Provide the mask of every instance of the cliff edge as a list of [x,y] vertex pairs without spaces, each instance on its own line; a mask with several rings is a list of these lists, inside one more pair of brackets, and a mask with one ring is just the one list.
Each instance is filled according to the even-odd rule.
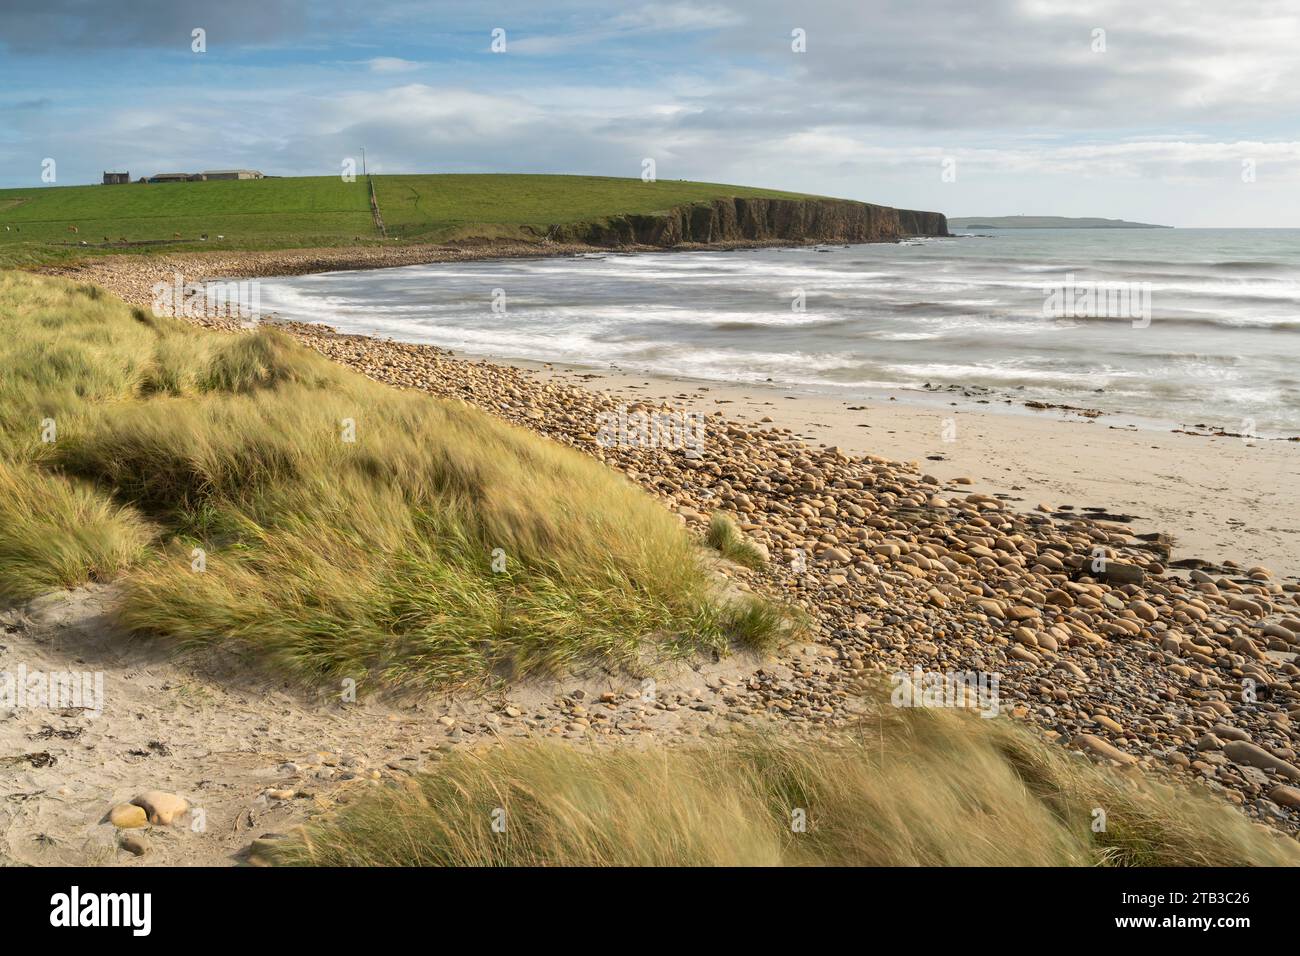
[[774,240],[832,242],[888,242],[916,236],[949,236],[946,217],[941,213],[909,210],[839,199],[789,199],[732,197],[677,206],[662,213],[621,215],[596,221],[553,226],[548,232],[549,239],[602,246],[637,245],[673,246],[682,243],[716,243],[744,240]]

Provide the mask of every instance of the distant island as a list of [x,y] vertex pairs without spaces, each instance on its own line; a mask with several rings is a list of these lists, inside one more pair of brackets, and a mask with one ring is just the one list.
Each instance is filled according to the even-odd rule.
[[1032,216],[1017,215],[992,217],[951,217],[947,220],[951,229],[1022,229],[1055,228],[1121,229],[1147,229],[1174,228],[1169,226],[1128,221],[1119,219],[1108,219],[1088,217]]

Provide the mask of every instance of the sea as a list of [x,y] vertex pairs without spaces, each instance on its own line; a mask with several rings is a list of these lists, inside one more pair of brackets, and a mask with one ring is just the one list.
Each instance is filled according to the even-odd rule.
[[953,396],[1011,410],[1030,404],[1093,410],[1164,428],[1202,426],[1261,436],[1300,435],[1300,229],[1035,229],[991,230],[901,243],[620,254],[436,264],[260,280],[263,316],[332,325],[342,331],[439,346],[466,355],[662,374],[705,381],[754,384],[854,398]]

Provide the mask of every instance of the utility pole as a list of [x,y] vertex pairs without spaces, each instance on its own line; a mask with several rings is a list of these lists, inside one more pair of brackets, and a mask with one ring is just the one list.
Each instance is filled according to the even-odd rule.
[[366,174],[366,166],[365,147],[361,147],[361,150],[363,162],[363,176],[367,175]]

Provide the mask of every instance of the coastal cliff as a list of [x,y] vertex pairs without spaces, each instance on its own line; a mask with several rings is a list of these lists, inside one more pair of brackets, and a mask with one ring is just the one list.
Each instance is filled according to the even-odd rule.
[[915,236],[949,236],[946,218],[942,213],[909,210],[838,199],[790,199],[733,197],[677,206],[663,213],[621,215],[597,221],[553,226],[547,234],[553,240],[602,246],[629,245],[672,246],[683,243],[714,243],[748,240],[839,242],[887,242]]

